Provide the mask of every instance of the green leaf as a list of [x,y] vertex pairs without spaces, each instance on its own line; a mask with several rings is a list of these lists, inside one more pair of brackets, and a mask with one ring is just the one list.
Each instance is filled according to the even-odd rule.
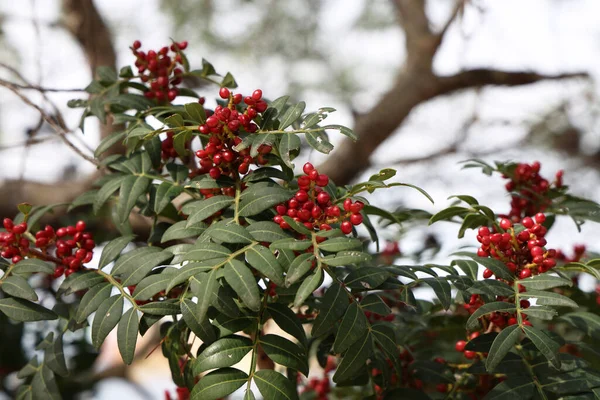
[[530,278],[517,281],[528,289],[543,290],[563,286],[567,286],[571,287],[573,283],[570,279],[567,279],[556,276],[551,275],[547,273],[536,275]]
[[227,316],[232,317],[238,317],[240,313],[239,307],[238,306],[234,299],[236,296],[235,292],[228,286],[220,286],[216,288],[216,293],[213,297],[213,305],[218,311]]
[[180,309],[178,305],[178,301],[175,299],[171,300],[167,300],[149,303],[143,305],[139,307],[142,312],[153,315],[176,315],[180,313]]
[[32,258],[28,258],[20,261],[14,266],[12,272],[16,274],[42,273],[49,274],[53,274],[54,270],[53,266],[49,263],[38,259]]
[[333,345],[333,351],[336,353],[342,353],[355,343],[368,329],[368,321],[363,311],[356,302],[352,302],[348,308],[343,318]]
[[55,381],[54,372],[46,365],[43,363],[37,373],[35,374],[31,383],[31,391],[32,399],[44,399],[61,400],[61,396]]
[[264,133],[255,137],[253,141],[250,153],[250,156],[254,158],[259,154],[259,149],[262,145],[266,145],[273,146],[277,139],[277,135],[269,133]]
[[579,307],[576,302],[567,297],[554,292],[550,292],[535,290],[527,290],[529,291],[520,294],[520,297],[531,298],[536,298],[536,305],[548,305],[563,306],[577,308]]
[[109,180],[98,190],[96,198],[93,204],[93,211],[96,216],[104,204],[119,188],[124,180],[126,176],[119,175],[115,175],[114,178]]
[[227,243],[240,243],[244,244],[251,243],[253,240],[249,232],[243,227],[226,220],[211,225],[205,232],[205,234],[216,240]]
[[[390,273],[382,268],[374,267],[363,267],[353,270],[344,280],[346,286],[352,289],[366,290],[370,290],[378,287],[390,277]],[[448,287],[448,293],[449,291],[449,285]]]
[[281,113],[288,100],[290,96],[285,95],[276,99],[271,102],[269,102],[269,107],[271,107],[277,110],[278,114],[282,114]]
[[480,281],[476,281],[473,285],[469,290],[470,293],[475,294],[483,294],[491,296],[514,296],[515,292],[514,289],[505,283],[494,279],[487,279]]
[[90,190],[92,191],[87,191],[83,193],[74,199],[69,206],[67,210],[68,213],[72,211],[74,209],[81,206],[86,205],[92,205],[94,202],[96,198],[98,191],[96,190]]
[[192,237],[197,237],[205,231],[207,227],[206,224],[197,224],[194,226],[187,227],[187,221],[179,221],[168,228],[163,234],[161,240],[161,244],[169,241],[174,240],[182,239]]
[[190,215],[187,221],[186,227],[189,227],[208,218],[212,216],[217,212],[229,206],[235,202],[234,198],[229,196],[219,195],[202,201],[195,207],[195,211]]
[[281,229],[279,225],[273,222],[269,221],[260,221],[251,224],[247,228],[248,232],[249,232],[253,239],[259,242],[266,242],[271,243],[278,240],[289,238],[289,236]]
[[98,77],[101,82],[110,83],[117,81],[118,77],[118,76],[116,72],[112,67],[104,66],[100,66],[96,69],[96,73]]
[[443,278],[425,278],[420,280],[431,287],[440,301],[445,310],[448,310],[451,304],[452,299],[451,290],[450,284]]
[[90,113],[98,118],[102,124],[106,124],[106,113],[104,101],[104,98],[100,96],[94,96],[89,102],[90,109]]
[[184,190],[182,186],[176,185],[170,182],[162,182],[158,187],[156,191],[153,208],[156,214],[160,214],[171,202],[175,198],[181,194]]
[[217,334],[215,329],[211,324],[208,318],[199,319],[196,310],[198,305],[189,299],[184,299],[180,304],[181,312],[184,320],[187,325],[197,337],[199,337],[204,343],[209,344],[213,342],[217,339]]
[[351,264],[356,264],[364,262],[371,260],[371,256],[367,253],[365,253],[358,251],[342,251],[335,255],[331,255],[323,258],[322,262],[330,266],[343,266]]
[[222,368],[208,374],[200,379],[193,389],[191,395],[191,400],[216,400],[227,396],[234,392],[247,382],[248,376],[247,374],[239,370],[232,368]]
[[223,338],[216,341],[205,348],[197,358],[193,366],[194,375],[197,375],[208,370],[213,369],[233,366],[242,360],[246,354],[253,349],[253,342],[249,338],[235,335],[229,337]]
[[281,115],[280,120],[279,130],[283,130],[294,123],[302,114],[306,106],[305,102],[302,101],[292,106],[291,106]]
[[486,369],[490,372],[492,372],[504,358],[506,355],[514,346],[519,340],[520,330],[518,325],[513,325],[504,328],[495,338],[489,351],[489,354],[486,360]]
[[471,256],[472,259],[481,265],[491,270],[497,278],[500,278],[505,280],[510,281],[514,280],[514,275],[510,271],[506,265],[502,261],[495,259],[475,256]]
[[100,283],[90,288],[82,298],[78,307],[77,310],[75,319],[77,323],[82,323],[92,312],[96,311],[101,304],[107,299],[109,298],[112,290],[112,285],[105,283]]
[[[157,247],[139,247],[120,256],[111,270],[111,276],[119,275],[134,268],[138,264],[140,259],[152,259],[153,256],[158,258],[158,254],[162,252],[162,249]],[[119,254],[122,249],[115,245],[115,249],[111,249],[111,254],[118,254],[116,249],[119,249]],[[112,258],[107,255],[107,259]],[[123,243],[119,244],[123,246]],[[106,249],[107,251],[108,244]]]
[[38,297],[34,289],[31,287],[26,279],[20,276],[16,275],[11,275],[3,281],[0,287],[6,294],[16,297],[32,301],[37,301]]
[[319,131],[317,132],[307,132],[305,135],[306,140],[309,145],[316,150],[324,154],[329,154],[333,149],[333,145],[328,141],[327,137],[323,131]]
[[285,286],[289,287],[295,283],[305,275],[311,268],[314,262],[315,256],[310,253],[303,253],[295,258],[290,265],[287,272],[285,279]]
[[189,103],[184,105],[185,110],[188,115],[190,119],[200,124],[204,124],[206,118],[206,114],[204,109],[202,105],[196,102],[194,103]]
[[331,252],[337,252],[346,250],[350,250],[358,248],[362,248],[363,244],[361,240],[355,238],[343,237],[337,237],[326,240],[318,245],[319,249],[324,251]]
[[226,281],[238,295],[244,304],[252,311],[258,311],[260,308],[260,295],[257,283],[250,269],[241,261],[234,259],[227,262],[224,269],[224,276]]
[[184,266],[176,271],[173,276],[166,289],[167,294],[174,287],[188,280],[194,276],[211,270],[217,265],[225,262],[227,258],[221,258],[217,259],[213,259],[205,261],[189,263]]
[[469,211],[469,209],[464,207],[452,206],[454,207],[449,207],[435,214],[431,217],[429,221],[429,225],[439,221],[450,221],[453,217],[458,216],[462,216],[466,215]]
[[[589,312],[573,312],[560,317],[560,320],[567,322],[576,328],[584,332],[589,336],[595,339],[600,339],[600,316]],[[527,312],[529,316],[529,309],[528,309]]]
[[275,371],[266,369],[255,372],[254,377],[254,382],[258,388],[264,399],[293,400],[297,400],[298,398],[296,391],[296,385],[279,373]]
[[281,158],[285,165],[292,169],[294,168],[294,164],[292,162],[292,157],[291,153],[300,149],[301,145],[301,141],[299,137],[295,134],[291,133],[283,133],[281,137],[278,148],[279,153]]
[[65,295],[69,295],[78,291],[87,289],[104,281],[105,278],[93,271],[81,271],[70,275],[63,281],[57,291],[57,296]]
[[197,318],[200,320],[204,320],[209,307],[212,303],[214,292],[218,284],[217,279],[217,269],[213,269],[209,272],[200,274],[194,277],[200,282],[197,286],[197,290],[193,290],[198,299],[196,310]]
[[117,335],[118,347],[124,363],[128,365],[132,363],[134,357],[139,328],[139,318],[137,312],[134,308],[130,308],[123,316],[119,323],[118,322]]
[[533,343],[536,347],[550,362],[554,367],[558,369],[561,365],[561,361],[558,355],[560,345],[554,341],[544,332],[536,328],[525,325],[522,328],[527,336]]
[[391,310],[387,304],[383,301],[379,295],[373,293],[365,296],[363,300],[360,302],[360,306],[363,310],[367,310],[375,313],[381,315],[387,315],[391,313]]
[[44,362],[50,369],[56,373],[61,376],[67,376],[69,372],[66,365],[63,346],[63,339],[61,335],[59,335],[50,346],[45,349]]
[[150,179],[143,176],[128,176],[121,181],[119,199],[117,205],[117,214],[121,222],[125,222],[128,218],[130,213],[134,207],[138,198],[144,194],[145,194],[151,182]]
[[286,339],[278,335],[268,334],[260,337],[259,341],[262,348],[272,361],[284,366],[298,371],[307,376],[309,368],[306,351],[301,347]]
[[365,363],[373,351],[372,339],[368,329],[358,339],[353,346],[351,346],[345,354],[333,377],[333,381],[337,383],[346,381],[354,377],[357,372],[364,367]]
[[294,307],[300,307],[304,302],[321,284],[323,280],[323,271],[321,268],[317,268],[314,273],[310,275],[303,281],[298,290],[295,297],[294,302]]
[[479,325],[478,320],[481,316],[489,314],[493,312],[512,312],[516,310],[515,305],[510,303],[504,302],[493,302],[485,304],[479,308],[471,315],[467,321],[466,326],[467,330],[475,330]]
[[551,320],[559,313],[552,308],[544,306],[532,306],[523,311],[525,315],[532,317],[544,320]]
[[107,336],[117,324],[121,318],[123,309],[123,295],[119,294],[120,295],[115,295],[105,300],[98,308],[96,312],[92,326],[92,343],[96,349],[99,349]]
[[[172,255],[171,253],[162,251],[164,252],[155,252],[144,255],[132,260],[129,263],[120,265],[119,273],[121,276],[123,286],[128,286],[135,285],[141,281],[145,277],[156,267],[171,259]],[[114,271],[113,275],[117,274]]]
[[258,271],[278,286],[283,286],[284,284],[283,269],[275,257],[269,249],[261,245],[257,245],[249,249],[246,253],[247,262]]
[[230,72],[227,72],[221,83],[221,86],[224,87],[233,88],[237,88],[238,86],[233,76]]
[[486,396],[484,400],[524,400],[531,399],[535,389],[535,384],[530,377],[525,376],[513,376],[508,379],[495,386]]
[[132,295],[135,300],[142,300],[140,301],[148,300],[158,293],[166,289],[169,283],[172,279],[176,271],[174,268],[168,268],[159,273],[150,275],[140,281],[136,286]]
[[280,329],[296,338],[303,346],[306,346],[307,338],[303,327],[295,313],[291,309],[284,305],[279,303],[272,303],[268,305],[268,311],[271,316]]
[[326,291],[319,307],[319,313],[313,325],[311,333],[313,337],[319,337],[333,329],[335,327],[335,323],[344,315],[349,304],[348,299],[349,294],[342,286],[334,282]]
[[375,340],[381,347],[384,351],[387,356],[392,360],[399,358],[399,351],[394,330],[389,324],[380,323],[372,326],[371,332],[372,336]]
[[238,214],[243,217],[252,216],[258,214],[263,211],[271,208],[290,199],[293,195],[293,192],[274,183],[270,182],[261,182],[252,185],[241,194],[238,209]]
[[231,251],[225,247],[218,244],[206,242],[196,244],[186,253],[183,259],[185,261],[203,261],[218,258],[226,258],[231,255]]
[[299,240],[292,238],[287,238],[285,239],[281,239],[273,242],[269,247],[273,250],[287,250],[302,251],[307,249],[312,246],[312,241],[308,240]]
[[337,130],[342,134],[348,137],[354,141],[358,141],[358,137],[351,129],[344,126],[338,125],[329,125],[322,127],[325,129],[332,129]]

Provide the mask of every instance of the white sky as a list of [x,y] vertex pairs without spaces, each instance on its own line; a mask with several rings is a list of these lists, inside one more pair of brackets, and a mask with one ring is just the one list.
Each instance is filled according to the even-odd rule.
[[[587,71],[596,79],[600,74],[600,2],[596,0],[487,0],[477,2],[485,11],[468,10],[461,24],[451,28],[435,61],[435,70],[442,74],[451,74],[466,67],[492,67],[510,70],[532,70],[547,74]],[[469,92],[433,100],[416,108],[396,135],[388,140],[373,156],[378,166],[386,167],[395,160],[427,154],[451,143],[465,120],[476,111],[483,121],[510,120],[536,120],[561,103],[598,94],[595,85],[572,83],[542,83],[515,89],[487,88],[476,94]],[[0,2],[6,41],[17,53],[0,50],[1,61],[18,67],[26,77],[47,87],[64,88],[83,88],[90,82],[88,67],[79,49],[65,31],[48,26],[56,21],[60,10],[58,0],[18,1]],[[328,50],[330,64],[336,68],[353,68],[355,78],[361,89],[350,101],[356,110],[370,109],[390,84],[404,56],[402,31],[396,26],[373,32],[352,28],[364,4],[386,8],[388,0],[326,0],[319,31],[320,45]],[[419,195],[408,189],[398,189],[373,197],[378,205],[389,206],[402,202],[411,207],[439,210],[448,203],[445,199],[452,194],[470,194],[499,210],[507,210],[508,204],[501,179],[485,177],[474,171],[461,171],[458,163],[465,155],[459,155],[432,164],[401,167],[397,179],[424,187],[437,201],[433,208]],[[473,128],[465,144],[472,150],[501,147],[506,149],[488,160],[542,160],[544,176],[552,177],[557,169],[566,168],[565,181],[579,193],[600,202],[599,171],[583,171],[575,177],[575,164],[542,149],[515,149],[512,145],[527,132],[520,126],[487,126],[483,124]],[[112,26],[120,65],[132,62],[127,46],[140,37],[146,47],[159,47],[168,42],[173,28],[171,20],[160,12],[158,0],[96,0],[96,4]],[[203,56],[208,59],[221,71],[231,70],[245,93],[260,86],[268,97],[274,98],[286,93],[287,87],[282,69],[286,64],[282,59],[272,55],[241,60],[230,54],[205,54],[206,45],[191,42],[187,57],[198,66]],[[68,149],[57,143],[32,147],[28,152],[24,171],[26,176],[46,181],[58,179],[64,167],[72,163],[77,164],[81,175],[93,170]],[[38,115],[6,91],[0,90],[0,144],[23,143],[25,128],[36,125]],[[326,105],[339,109],[330,118],[333,123],[352,124],[349,102],[312,88],[299,96],[307,101],[309,110]],[[598,124],[591,115],[591,103],[580,100],[569,108],[569,115],[586,134],[586,145],[597,148],[599,141]],[[224,0],[215,3],[227,12],[219,17],[219,26],[227,26],[232,33],[257,19],[243,10],[231,13],[231,0]],[[12,149],[0,153],[0,177],[15,178],[21,175],[22,149]],[[583,239],[569,221],[562,221],[549,238],[550,244],[558,243],[566,250]],[[313,84],[325,78],[326,68],[312,62],[304,62],[292,67],[300,80]],[[457,226],[442,223],[432,229],[444,238],[446,254],[460,244],[474,243],[469,231],[464,241],[455,241]],[[429,3],[428,12],[436,28],[444,23],[451,5],[450,0],[436,0]],[[587,243],[597,251],[600,231],[597,225],[587,224],[584,228]],[[91,120],[86,125],[85,141],[92,147],[98,142],[96,124]],[[70,126],[77,126],[80,110],[63,109]],[[403,249],[418,248],[423,236],[416,235],[402,242]],[[61,104],[76,96],[69,94],[52,94],[52,99]],[[38,38],[31,22],[33,17],[39,19],[41,32]],[[0,77],[9,77],[3,70]]]

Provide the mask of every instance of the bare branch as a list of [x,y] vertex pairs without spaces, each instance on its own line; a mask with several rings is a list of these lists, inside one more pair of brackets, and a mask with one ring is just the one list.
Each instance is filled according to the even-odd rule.
[[457,0],[452,12],[446,23],[442,28],[436,35],[437,41],[437,47],[440,46],[449,28],[457,18],[461,14],[463,13],[466,1],[467,0]]
[[443,94],[462,89],[473,88],[489,85],[506,86],[520,86],[548,80],[561,80],[575,78],[589,78],[588,73],[568,73],[553,75],[546,75],[533,72],[512,72],[489,69],[474,69],[460,72],[454,75],[441,77],[437,78],[440,94]]

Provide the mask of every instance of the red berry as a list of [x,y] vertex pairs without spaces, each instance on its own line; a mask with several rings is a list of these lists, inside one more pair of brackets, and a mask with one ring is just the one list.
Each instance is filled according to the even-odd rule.
[[493,272],[489,269],[486,268],[483,273],[483,277],[486,279],[490,278],[493,274]]
[[218,179],[221,175],[221,171],[219,168],[215,167],[214,167],[210,169],[209,172],[210,177],[214,179]]
[[476,357],[476,352],[466,350],[468,351],[464,351],[464,354],[467,359],[472,359]]
[[505,218],[502,218],[500,222],[500,226],[503,230],[507,230],[512,227],[512,222],[509,220]]
[[365,204],[360,201],[357,201],[351,205],[350,210],[353,214],[358,214],[363,209],[364,205]]
[[529,229],[533,227],[534,226],[534,222],[531,217],[526,217],[522,219],[522,224],[525,228]]
[[188,42],[187,41],[183,41],[178,43],[178,46],[180,50],[185,50],[187,48],[188,44]]
[[363,221],[363,216],[360,214],[352,214],[350,217],[350,222],[354,225],[360,225]]
[[448,385],[443,383],[441,383],[436,385],[436,391],[440,392],[441,393],[446,393],[448,390]]
[[455,347],[456,351],[461,352],[463,352],[467,343],[465,340],[460,340],[456,342]]
[[478,233],[478,235],[484,237],[484,236],[488,236],[490,235],[490,231],[488,227],[486,226],[479,228]]
[[136,50],[142,47],[140,46],[142,45],[140,41],[139,40],[135,40],[132,47]]
[[13,227],[13,233],[18,234],[23,234],[27,229],[27,223],[23,222]]
[[305,163],[303,167],[303,172],[308,175],[313,169],[314,171],[314,166],[310,163]]
[[537,213],[535,216],[535,221],[539,224],[541,224],[545,222],[546,218],[545,214],[541,213]]
[[219,96],[224,99],[228,99],[230,95],[230,92],[228,88],[224,87],[222,87],[219,91]]
[[319,174],[316,180],[316,184],[321,187],[323,187],[327,186],[329,182],[329,178],[327,175],[321,174],[320,176]]
[[317,196],[317,201],[318,203],[323,205],[328,203],[330,200],[330,195],[326,192],[320,192]]
[[519,278],[521,279],[525,279],[531,276],[531,270],[527,268],[525,268],[519,272]]
[[530,307],[530,302],[528,300],[524,299],[522,300],[520,300],[520,307],[525,309]]
[[8,231],[10,231],[13,229],[14,225],[13,221],[9,218],[5,218],[3,221],[4,228]]
[[341,223],[340,227],[341,231],[345,234],[350,234],[352,231],[352,225],[349,221],[345,221]]
[[252,99],[256,100],[257,101],[261,99],[262,97],[262,90],[258,89],[252,93]]
[[76,223],[75,228],[77,232],[81,232],[85,231],[86,227],[86,223],[83,221],[81,220]]
[[351,206],[352,204],[352,200],[350,198],[346,198],[343,203],[343,207],[345,211],[350,211]]

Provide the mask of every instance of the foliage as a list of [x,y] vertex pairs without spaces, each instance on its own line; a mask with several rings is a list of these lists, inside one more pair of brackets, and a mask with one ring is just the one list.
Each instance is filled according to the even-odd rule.
[[[503,173],[512,199],[510,213],[498,214],[469,195],[454,196],[457,203],[431,216],[430,222],[451,221],[460,223],[459,237],[476,228],[481,247],[475,252],[458,252],[450,264],[395,265],[400,250],[396,244],[378,251],[378,229],[421,220],[426,213],[419,210],[387,211],[370,204],[363,194],[400,185],[424,191],[406,183],[392,182],[396,172],[388,168],[358,184],[339,188],[307,162],[299,175],[293,171],[303,140],[316,151],[328,153],[333,149],[327,134],[333,131],[355,138],[350,128],[323,123],[332,108],[306,113],[304,102],[292,103],[288,95],[268,102],[258,89],[246,97],[233,92],[237,84],[231,74],[218,75],[211,64],[203,60],[201,69],[191,69],[184,53],[186,42],[144,53],[135,42],[137,76],[129,66],[117,73],[103,68],[87,89],[92,98],[70,101],[71,106],[84,108],[83,117],[94,116],[123,128],[102,141],[95,152],[104,173],[93,190],[77,198],[69,208],[89,211],[88,224],[107,214],[121,234],[102,246],[98,268],[90,266],[96,244],[84,221],[57,229],[39,227],[39,217],[53,208],[21,205],[18,217],[5,220],[1,238],[0,317],[16,342],[25,326],[37,327],[40,342],[28,364],[19,352],[0,364],[4,375],[16,371],[22,383],[13,395],[19,399],[68,397],[67,389],[82,361],[65,356],[65,347],[76,343],[70,332],[91,331],[91,343],[97,350],[114,328],[123,362],[130,364],[136,357],[136,341],[155,324],[160,324],[162,352],[169,362],[179,398],[220,399],[243,387],[245,398],[254,399],[256,389],[266,399],[324,398],[423,399],[592,399],[600,396],[599,351],[593,342],[600,337],[600,320],[595,297],[577,287],[579,273],[599,278],[600,259],[586,259],[580,247],[572,259],[548,245],[545,236],[557,215],[570,215],[579,227],[585,220],[598,221],[598,204],[570,195],[560,173],[552,184],[541,177],[539,164],[467,162],[465,167],[481,167],[484,173]],[[189,75],[220,85],[218,105],[211,109],[191,90],[178,86]],[[149,222],[150,229],[144,237],[132,225],[133,217]],[[308,379],[313,357],[321,365],[323,377]],[[102,157],[110,147],[123,142],[126,152]],[[414,290],[431,289],[433,300],[418,300]],[[258,368],[263,355],[278,367]],[[242,369],[238,363],[249,355],[250,369]],[[170,101],[184,97],[196,98],[184,105]]]

